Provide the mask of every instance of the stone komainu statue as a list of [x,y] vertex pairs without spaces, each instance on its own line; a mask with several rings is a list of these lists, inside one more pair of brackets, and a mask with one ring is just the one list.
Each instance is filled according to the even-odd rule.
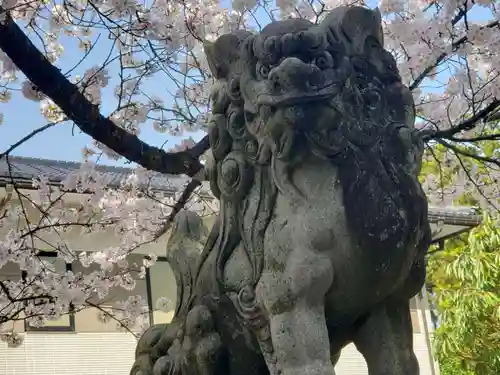
[[256,35],[241,31],[222,36],[205,49],[212,73],[217,81],[213,89],[209,134],[214,162],[209,172],[212,191],[221,202],[221,209],[194,271],[183,273],[175,317],[170,325],[151,327],[139,344],[133,375],[230,375],[331,375],[340,350],[352,341],[366,360],[370,375],[415,375],[419,373],[417,361],[413,352],[409,299],[419,291],[425,279],[424,255],[430,243],[426,198],[418,181],[423,144],[414,127],[415,112],[411,93],[402,83],[393,57],[384,49],[380,13],[361,7],[338,7],[316,25],[300,18],[273,22]]

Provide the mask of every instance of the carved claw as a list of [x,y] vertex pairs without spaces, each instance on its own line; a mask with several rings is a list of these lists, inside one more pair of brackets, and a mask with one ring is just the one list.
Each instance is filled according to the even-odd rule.
[[156,362],[153,368],[153,372],[152,375],[171,375],[170,372],[171,367],[172,363],[171,359],[168,355],[166,356],[160,357]]

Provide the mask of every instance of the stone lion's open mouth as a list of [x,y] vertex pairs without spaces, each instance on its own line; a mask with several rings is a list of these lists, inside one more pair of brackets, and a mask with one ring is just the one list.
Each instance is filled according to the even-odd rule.
[[299,93],[294,95],[292,94],[286,94],[278,97],[270,96],[265,96],[259,97],[258,104],[261,105],[265,105],[273,107],[286,107],[313,102],[319,101],[323,101],[330,98],[335,95],[330,93],[326,94],[320,94],[316,93],[312,94]]
[[322,102],[328,105],[338,94],[340,90],[332,85],[322,90],[311,92],[290,92],[285,94],[279,95],[262,94],[257,97],[257,110],[251,110],[245,109],[244,114],[246,123],[253,123],[257,118],[266,119],[266,121],[275,116],[276,113],[291,107],[301,107],[308,104],[314,105],[314,104]]
[[273,107],[285,107],[318,101],[322,101],[334,97],[339,93],[340,89],[337,85],[330,85],[317,90],[307,92],[301,91],[294,91],[285,93],[280,95],[260,94],[257,99],[257,103],[260,107],[263,105]]

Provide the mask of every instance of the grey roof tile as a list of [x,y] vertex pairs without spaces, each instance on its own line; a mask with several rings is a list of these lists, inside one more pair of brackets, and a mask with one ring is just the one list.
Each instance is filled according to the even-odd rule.
[[[42,175],[49,180],[51,184],[57,185],[61,183],[69,173],[77,171],[80,167],[82,163],[56,160],[39,159],[27,157],[11,156],[8,164],[5,158],[0,159],[0,186],[10,183],[14,180],[14,183],[23,185],[30,186],[34,177]],[[150,181],[150,186],[153,190],[167,192],[173,192],[179,190],[190,178],[173,175],[165,175],[154,172]],[[134,170],[133,168],[99,165],[96,165],[96,169],[99,173],[104,174],[109,187],[118,187],[123,180]],[[206,193],[208,190],[208,184],[202,188]]]
[[[10,183],[12,178],[16,184],[31,186],[33,178],[39,175],[44,175],[53,184],[59,184],[65,179],[66,175],[79,169],[82,163],[55,160],[39,159],[27,157],[11,156],[9,160],[11,170],[9,174],[9,168],[5,158],[0,159],[0,186]],[[482,217],[469,208],[457,207],[429,207],[429,219],[433,224],[441,221],[445,224],[469,226],[475,226],[481,224]],[[189,179],[188,178],[174,175],[165,175],[154,172],[149,186],[154,190],[161,192],[172,193],[179,190]],[[96,170],[104,174],[109,182],[109,187],[118,187],[123,179],[125,179],[133,170],[132,168],[111,166],[97,165]],[[209,186],[205,182],[202,192],[209,192]]]

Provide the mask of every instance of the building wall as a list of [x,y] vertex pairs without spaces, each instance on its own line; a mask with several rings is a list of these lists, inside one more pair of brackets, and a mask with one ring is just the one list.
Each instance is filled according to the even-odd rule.
[[[336,370],[336,375],[368,375],[368,372],[366,364],[360,353],[356,350],[355,346],[352,344],[346,347],[342,352],[341,356],[335,370]],[[421,333],[414,333],[414,351],[418,360],[420,368],[420,375],[433,375],[427,347],[425,334]]]
[[24,344],[18,348],[8,348],[4,343],[0,343],[0,374],[5,375],[128,375],[133,363],[136,340],[131,334],[106,332],[102,333],[45,333],[37,332],[27,334]]
[[[27,335],[24,345],[19,348],[8,348],[0,342],[0,374],[5,375],[127,375],[133,363],[136,341],[131,334],[105,332],[107,333],[39,333]],[[368,375],[367,367],[363,358],[352,344],[343,350],[340,360],[336,367],[336,375]],[[424,334],[414,334],[415,352],[419,362],[422,375],[432,375]]]

